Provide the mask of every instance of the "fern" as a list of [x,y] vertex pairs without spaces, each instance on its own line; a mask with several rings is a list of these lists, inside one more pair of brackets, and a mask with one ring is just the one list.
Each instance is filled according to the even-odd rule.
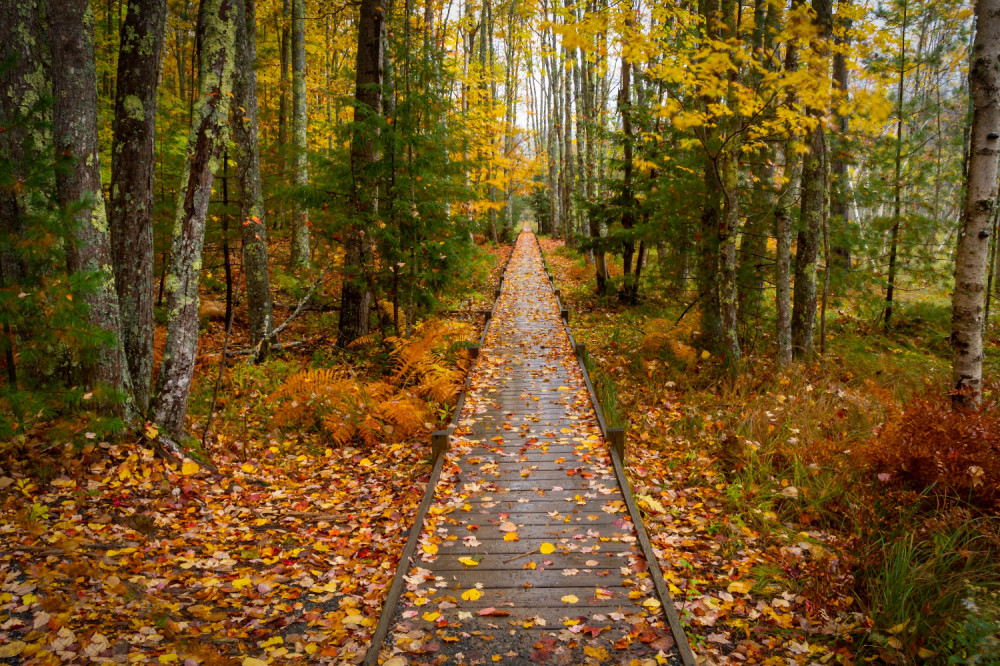
[[391,356],[395,371],[389,381],[366,381],[332,369],[308,369],[289,376],[269,397],[278,405],[274,415],[274,424],[283,428],[313,428],[329,437],[331,443],[342,445],[357,443],[372,445],[379,442],[407,440],[433,426],[433,411],[428,402],[443,403],[454,398],[463,382],[468,356],[464,353],[455,358],[454,348],[458,340],[465,339],[472,330],[469,325],[430,321],[421,325],[410,338],[390,338]]

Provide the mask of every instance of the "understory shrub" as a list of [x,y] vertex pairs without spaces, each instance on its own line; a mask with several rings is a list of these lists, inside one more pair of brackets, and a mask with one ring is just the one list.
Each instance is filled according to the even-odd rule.
[[469,353],[459,350],[471,331],[467,324],[432,320],[419,325],[410,338],[388,338],[394,371],[389,378],[362,378],[347,371],[326,368],[305,370],[289,376],[269,397],[275,405],[274,424],[283,429],[314,429],[328,436],[332,443],[340,445],[358,442],[370,445],[382,441],[403,441],[433,429],[436,419],[434,405],[452,400],[462,387]]
[[981,507],[996,507],[1000,502],[1000,411],[995,403],[988,403],[978,410],[955,410],[947,399],[925,395],[914,398],[899,415],[886,423],[866,449],[870,467],[876,471],[880,482],[899,485],[918,492],[934,487],[935,491],[965,499]]

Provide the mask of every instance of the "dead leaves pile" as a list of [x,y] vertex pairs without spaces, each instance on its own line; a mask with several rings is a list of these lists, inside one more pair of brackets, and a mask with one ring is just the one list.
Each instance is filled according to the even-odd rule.
[[429,470],[422,446],[383,444],[364,451],[348,448],[306,454],[294,444],[275,442],[256,461],[223,460],[218,475],[203,472],[193,461],[180,466],[165,464],[146,448],[135,452],[103,443],[81,454],[67,455],[58,474],[46,482],[26,482],[25,463],[5,468],[0,483],[5,486],[0,525],[4,545],[0,561],[0,654],[33,663],[95,660],[213,663],[244,663],[244,658],[355,661],[367,648],[387,584],[404,542],[399,536],[411,520]]

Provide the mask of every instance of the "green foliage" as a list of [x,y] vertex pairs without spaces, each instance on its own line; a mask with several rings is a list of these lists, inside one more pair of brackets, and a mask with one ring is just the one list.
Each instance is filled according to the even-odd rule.
[[[984,519],[971,520],[966,513],[959,511],[929,522],[928,528],[915,532],[904,528],[876,543],[872,564],[864,569],[862,577],[867,589],[875,626],[869,637],[868,651],[878,654],[901,653],[909,660],[932,659],[938,663],[993,663],[1000,627],[997,594],[1000,590],[1000,568],[997,563],[998,549],[995,521]],[[912,525],[914,515],[903,525]]]
[[[90,393],[81,388],[83,368],[109,343],[108,334],[89,326],[85,301],[78,296],[98,287],[99,276],[89,272],[66,273],[66,251],[71,241],[70,232],[77,206],[62,209],[56,206],[53,188],[57,171],[66,167],[68,157],[54,155],[50,146],[39,151],[30,137],[33,131],[49,132],[48,124],[34,119],[47,117],[50,102],[44,99],[20,117],[0,119],[10,137],[27,136],[21,163],[15,164],[7,152],[0,154],[0,191],[16,204],[19,214],[16,225],[0,228],[0,254],[3,258],[4,276],[0,286],[0,361],[4,383],[0,387],[0,441],[20,436],[37,424],[49,424],[52,436],[73,438],[73,434],[86,429],[92,438],[118,432],[123,426],[118,418],[90,411],[97,404],[112,404],[119,398],[101,387]],[[59,424],[48,423],[63,416]],[[70,421],[82,416],[83,422]]]

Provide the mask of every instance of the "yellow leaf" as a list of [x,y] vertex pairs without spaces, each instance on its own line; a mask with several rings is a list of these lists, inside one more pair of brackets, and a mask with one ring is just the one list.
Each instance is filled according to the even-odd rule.
[[241,465],[241,470],[246,473],[253,473],[255,470],[254,466],[248,463],[243,463],[245,464]]
[[428,554],[433,555],[437,554],[438,550],[438,546],[435,544],[427,544],[422,547],[423,552]]
[[556,549],[552,543],[547,542],[543,542],[541,545],[539,550],[541,554],[546,555],[553,553]]
[[479,562],[473,558],[466,556],[461,557],[457,560],[464,565],[469,567],[473,567],[478,566]]
[[571,594],[561,597],[561,602],[569,604],[575,604],[579,602],[579,600],[577,596]]
[[429,622],[433,622],[439,619],[441,615],[440,612],[434,611],[432,612],[426,612],[421,616],[424,620]]
[[245,657],[242,662],[242,666],[267,666],[267,662],[264,660],[251,657]]
[[647,598],[642,604],[642,606],[650,610],[655,610],[659,608],[661,604],[660,601],[654,598]]
[[366,467],[370,467],[374,464],[367,458],[363,458],[360,462],[361,466]]
[[187,461],[182,464],[181,470],[181,474],[186,476],[195,474],[200,470],[200,466],[195,462],[191,461]]
[[711,357],[711,353],[707,350],[703,350],[701,354],[701,359],[706,360]]
[[604,661],[608,658],[608,654],[605,648],[601,647],[585,646],[584,649],[584,653],[588,656]]
[[727,590],[730,593],[747,594],[751,589],[753,584],[752,581],[745,580],[741,581],[736,581],[732,582],[728,585]]
[[509,532],[504,535],[504,541],[510,542],[519,540],[519,535],[515,532]]
[[240,578],[232,581],[232,585],[235,590],[240,590],[245,587],[251,585],[251,578]]
[[0,647],[0,658],[8,658],[17,656],[21,654],[27,645],[24,641],[16,640]]
[[482,597],[482,593],[477,589],[474,588],[464,591],[461,596],[463,600],[468,601],[476,601]]
[[158,660],[160,664],[168,664],[175,663],[179,661],[177,653],[168,653],[159,656]]
[[261,648],[265,648],[274,645],[284,644],[283,638],[280,636],[275,636],[260,643],[259,645]]

